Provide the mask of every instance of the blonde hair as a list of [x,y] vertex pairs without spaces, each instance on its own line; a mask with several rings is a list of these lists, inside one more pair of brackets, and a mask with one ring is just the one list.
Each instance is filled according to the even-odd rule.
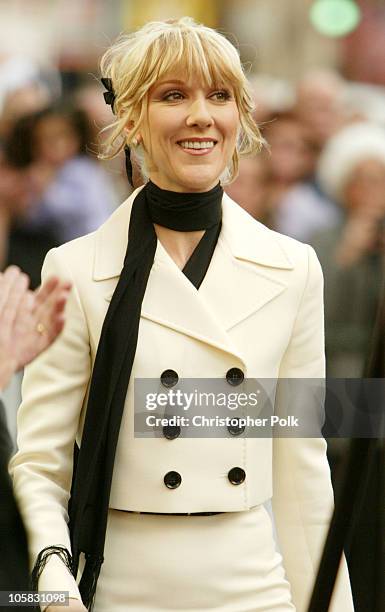
[[250,87],[242,67],[238,51],[223,35],[208,27],[196,23],[192,18],[184,17],[177,20],[150,22],[134,33],[121,36],[103,55],[100,66],[102,76],[111,79],[115,96],[114,111],[117,119],[103,130],[111,130],[104,144],[105,152],[98,156],[102,159],[109,159],[116,156],[126,144],[130,146],[135,142],[135,138],[145,120],[147,109],[147,92],[166,72],[181,70],[183,74],[195,75],[207,86],[227,85],[233,89],[240,117],[240,134],[228,170],[229,182],[235,178],[238,172],[239,157],[255,154],[260,151],[265,142],[253,118],[254,102]]

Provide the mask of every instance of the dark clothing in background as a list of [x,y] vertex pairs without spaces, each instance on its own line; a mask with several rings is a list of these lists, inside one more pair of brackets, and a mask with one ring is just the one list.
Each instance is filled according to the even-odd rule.
[[[382,424],[381,431],[376,434],[380,437],[371,439],[372,451],[366,465],[366,475],[361,503],[356,504],[353,515],[353,530],[345,550],[350,574],[355,607],[356,612],[380,611],[385,610],[385,584],[384,580],[385,572],[385,441],[383,434],[385,427],[385,387],[382,387],[382,392],[379,398],[379,405],[382,409]],[[377,289],[379,297],[377,315],[367,357],[367,362],[363,377],[385,379],[385,274]]]
[[[343,226],[320,232],[310,242],[315,249],[322,265],[325,279],[325,336],[327,376],[339,378],[385,378],[385,291],[381,292],[384,282],[383,253],[368,254],[349,268],[339,268],[335,261],[335,250],[339,242]],[[373,450],[370,464],[365,465],[367,469],[363,497],[353,510],[351,535],[345,547],[351,581],[354,603],[356,612],[374,612],[385,609],[385,590],[384,586],[385,564],[385,465],[384,440],[372,440]],[[344,475],[345,458],[349,451],[349,439],[328,439],[328,456],[331,467],[334,489],[338,494]]]
[[[4,407],[0,399],[0,591],[29,590],[29,568],[28,549],[26,533],[23,524],[13,493],[12,484],[8,471],[8,464],[12,450],[12,444],[6,422]],[[9,609],[0,606],[1,610]],[[8,608],[14,611],[15,607]]]
[[[356,612],[379,611],[385,610],[385,457],[385,440],[383,436],[385,430],[385,386],[379,399],[382,410],[382,431],[376,434],[383,437],[372,439],[373,451],[367,473],[362,504],[357,505],[353,519],[355,528],[346,549],[346,554],[350,573]],[[382,280],[378,287],[378,309],[364,373],[365,378],[378,378],[385,379],[385,267],[383,267]]]
[[369,254],[348,268],[340,268],[335,261],[335,251],[341,237],[342,225],[336,228],[320,232],[312,238],[311,243],[317,253],[323,270],[325,282],[325,340],[327,376],[339,378],[361,377],[368,352],[378,305],[382,274],[381,254]]
[[35,230],[25,227],[14,225],[9,236],[8,249],[5,268],[10,265],[17,265],[25,273],[29,276],[31,289],[35,289],[40,285],[41,273],[41,269],[47,252],[52,248],[59,246],[60,242],[53,232],[45,230]]
[[[326,355],[326,372],[328,378],[362,378],[373,332],[374,323],[378,306],[382,274],[382,256],[378,253],[369,254],[350,266],[342,268],[335,262],[335,252],[341,238],[344,223],[340,223],[337,227],[317,233],[310,241],[319,258],[324,274],[325,349]],[[337,437],[328,438],[328,456],[334,489],[337,493],[349,445],[349,438],[339,438],[337,433]],[[334,410],[329,404],[330,399],[326,398],[326,414],[333,414]]]

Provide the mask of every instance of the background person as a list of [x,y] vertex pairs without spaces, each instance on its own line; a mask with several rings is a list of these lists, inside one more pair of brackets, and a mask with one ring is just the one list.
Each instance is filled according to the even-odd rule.
[[235,202],[240,202],[242,207],[252,216],[269,227],[272,225],[272,214],[269,205],[269,187],[271,178],[269,167],[269,161],[266,154],[261,153],[256,156],[248,158],[241,159],[239,165],[239,170],[237,178],[230,184],[226,188],[226,192]]
[[328,140],[344,126],[350,118],[347,107],[348,86],[344,79],[336,71],[317,69],[305,73],[297,83],[295,104],[293,109],[299,121],[308,134],[308,138],[315,148],[320,154]]
[[347,127],[330,140],[320,159],[318,176],[323,188],[333,200],[340,205],[343,216],[334,229],[325,230],[314,234],[311,241],[321,261],[325,278],[325,337],[328,375],[332,377],[361,377],[373,330],[383,273],[385,206],[385,130],[371,123],[359,123]]
[[[29,274],[33,286],[38,286],[42,263],[48,250],[70,240],[95,230],[109,215],[115,207],[114,191],[111,183],[100,165],[88,156],[88,149],[92,147],[89,134],[88,119],[84,112],[63,103],[51,106],[30,115],[26,115],[16,122],[5,144],[5,158],[10,166],[23,172],[28,182],[28,205],[19,216],[14,219],[9,243],[8,264],[17,264]],[[35,248],[35,257],[30,256]]]
[[[327,375],[331,378],[360,378],[365,376],[364,366],[370,351],[384,274],[385,230],[385,130],[376,125],[368,123],[358,123],[345,128],[330,140],[320,158],[318,176],[321,184],[330,197],[340,205],[343,215],[335,228],[316,233],[310,240],[322,263],[325,279],[325,336]],[[343,476],[344,461],[348,450],[348,438],[341,438],[337,430],[335,437],[328,439],[328,456],[332,471],[334,488],[337,492]],[[353,565],[353,589],[358,610],[368,609],[362,602],[372,597],[374,576],[368,582],[368,574],[373,568],[373,563],[361,576],[357,570],[357,558],[349,554],[348,559]],[[353,533],[354,542],[360,542],[364,532]],[[333,402],[331,396],[326,403],[326,411],[333,410]]]
[[335,207],[316,187],[313,180],[318,154],[317,148],[311,140],[309,127],[293,112],[279,114],[269,123],[265,125],[264,133],[271,149],[270,164],[270,172],[271,176],[269,194],[270,208],[273,214],[273,225],[275,230],[307,243],[309,238],[316,230],[333,226],[338,218],[338,212]]
[[[33,293],[28,290],[28,277],[15,267],[9,267],[0,277],[0,392],[7,386],[14,372],[23,367],[49,346],[62,330],[64,323],[64,309],[70,285],[54,277],[46,281],[38,291]],[[14,496],[7,468],[13,447],[7,428],[4,406],[0,398],[0,489],[1,493],[0,514],[0,591],[29,590],[29,571],[27,538]]]

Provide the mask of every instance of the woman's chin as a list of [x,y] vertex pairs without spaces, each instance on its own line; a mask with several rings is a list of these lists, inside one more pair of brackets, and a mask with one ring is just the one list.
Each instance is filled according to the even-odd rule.
[[189,172],[184,173],[180,180],[181,182],[181,187],[183,184],[183,191],[198,191],[202,192],[207,191],[213,188],[219,181],[220,173],[206,172],[201,168],[197,169],[194,169],[194,172],[189,171]]
[[217,185],[221,176],[221,172],[208,167],[202,164],[196,167],[181,168],[169,174],[157,172],[150,172],[149,177],[157,186],[163,189],[179,192],[203,192],[208,191]]

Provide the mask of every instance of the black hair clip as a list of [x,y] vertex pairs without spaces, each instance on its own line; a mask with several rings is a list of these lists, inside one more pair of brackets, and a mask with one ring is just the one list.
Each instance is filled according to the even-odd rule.
[[[115,95],[112,84],[112,79],[104,77],[100,81],[107,90],[108,91],[103,92],[104,99],[107,105],[110,105],[113,113],[114,110]],[[125,155],[125,161],[127,177],[130,184],[133,186],[133,172],[130,153],[130,149],[128,145],[125,145],[124,149]]]
[[107,105],[110,105],[111,107],[112,112],[114,112],[114,108],[115,96],[116,98],[112,85],[112,79],[108,78],[101,78],[101,81],[104,86],[107,90],[108,91],[103,92],[104,99]]

